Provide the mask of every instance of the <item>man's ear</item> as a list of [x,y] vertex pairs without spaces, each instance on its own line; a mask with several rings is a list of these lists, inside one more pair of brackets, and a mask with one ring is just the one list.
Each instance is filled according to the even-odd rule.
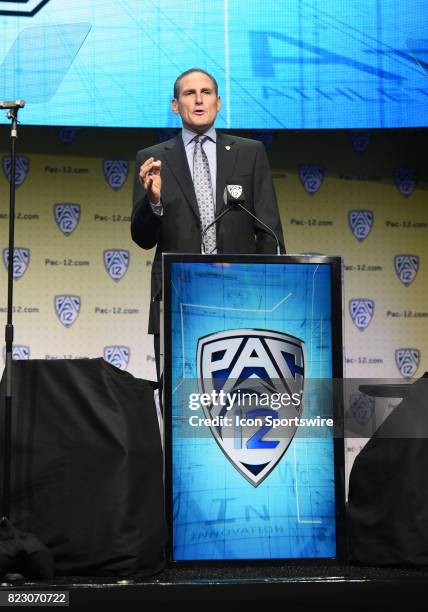
[[217,98],[217,112],[220,112],[221,108],[221,98],[219,95]]
[[171,106],[172,110],[175,114],[179,114],[178,106],[178,102],[174,97],[171,102]]

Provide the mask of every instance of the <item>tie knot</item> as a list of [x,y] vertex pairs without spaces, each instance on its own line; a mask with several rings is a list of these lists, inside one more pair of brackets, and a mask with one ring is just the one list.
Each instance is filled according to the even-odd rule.
[[198,135],[194,138],[195,144],[199,144],[203,145],[206,141],[208,138],[208,136],[206,135]]

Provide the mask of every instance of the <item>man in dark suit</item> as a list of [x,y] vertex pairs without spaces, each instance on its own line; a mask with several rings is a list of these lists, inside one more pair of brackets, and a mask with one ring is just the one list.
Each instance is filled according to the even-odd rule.
[[[181,116],[183,129],[175,138],[139,151],[136,158],[131,227],[132,238],[141,247],[147,249],[157,246],[152,268],[149,332],[154,334],[156,360],[159,376],[159,303],[162,298],[162,252],[201,253],[201,232],[224,208],[223,196],[226,184],[238,184],[244,187],[245,207],[272,230],[278,238],[281,252],[285,252],[281,225],[271,173],[264,147],[260,142],[217,132],[213,126],[221,105],[217,83],[213,76],[200,69],[191,69],[180,75],[175,82],[172,110]],[[206,235],[208,252],[249,254],[256,253],[275,253],[277,244],[273,234],[238,207],[228,212]]]

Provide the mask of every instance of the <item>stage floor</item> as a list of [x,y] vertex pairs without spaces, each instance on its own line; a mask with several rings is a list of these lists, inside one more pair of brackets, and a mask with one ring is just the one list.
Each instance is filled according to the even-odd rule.
[[393,609],[408,612],[415,610],[427,610],[428,567],[405,569],[346,566],[266,566],[247,567],[169,568],[150,578],[136,579],[71,576],[57,577],[51,581],[1,581],[0,590],[8,592],[69,592],[69,608],[106,609],[125,610],[176,609],[178,604],[194,609],[210,603],[212,608],[223,607],[226,602],[230,604],[242,604],[247,608],[256,608],[266,610],[281,603],[284,611],[297,610],[303,611],[322,610],[361,611],[374,612]]

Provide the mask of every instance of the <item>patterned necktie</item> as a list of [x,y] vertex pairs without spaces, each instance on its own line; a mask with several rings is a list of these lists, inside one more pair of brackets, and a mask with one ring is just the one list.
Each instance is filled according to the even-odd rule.
[[[214,222],[215,214],[211,177],[208,160],[202,145],[207,140],[207,136],[196,136],[195,141],[193,164],[193,175],[194,187],[200,214],[202,232],[210,223]],[[203,242],[206,254],[216,253],[216,229],[215,224],[206,232]]]

